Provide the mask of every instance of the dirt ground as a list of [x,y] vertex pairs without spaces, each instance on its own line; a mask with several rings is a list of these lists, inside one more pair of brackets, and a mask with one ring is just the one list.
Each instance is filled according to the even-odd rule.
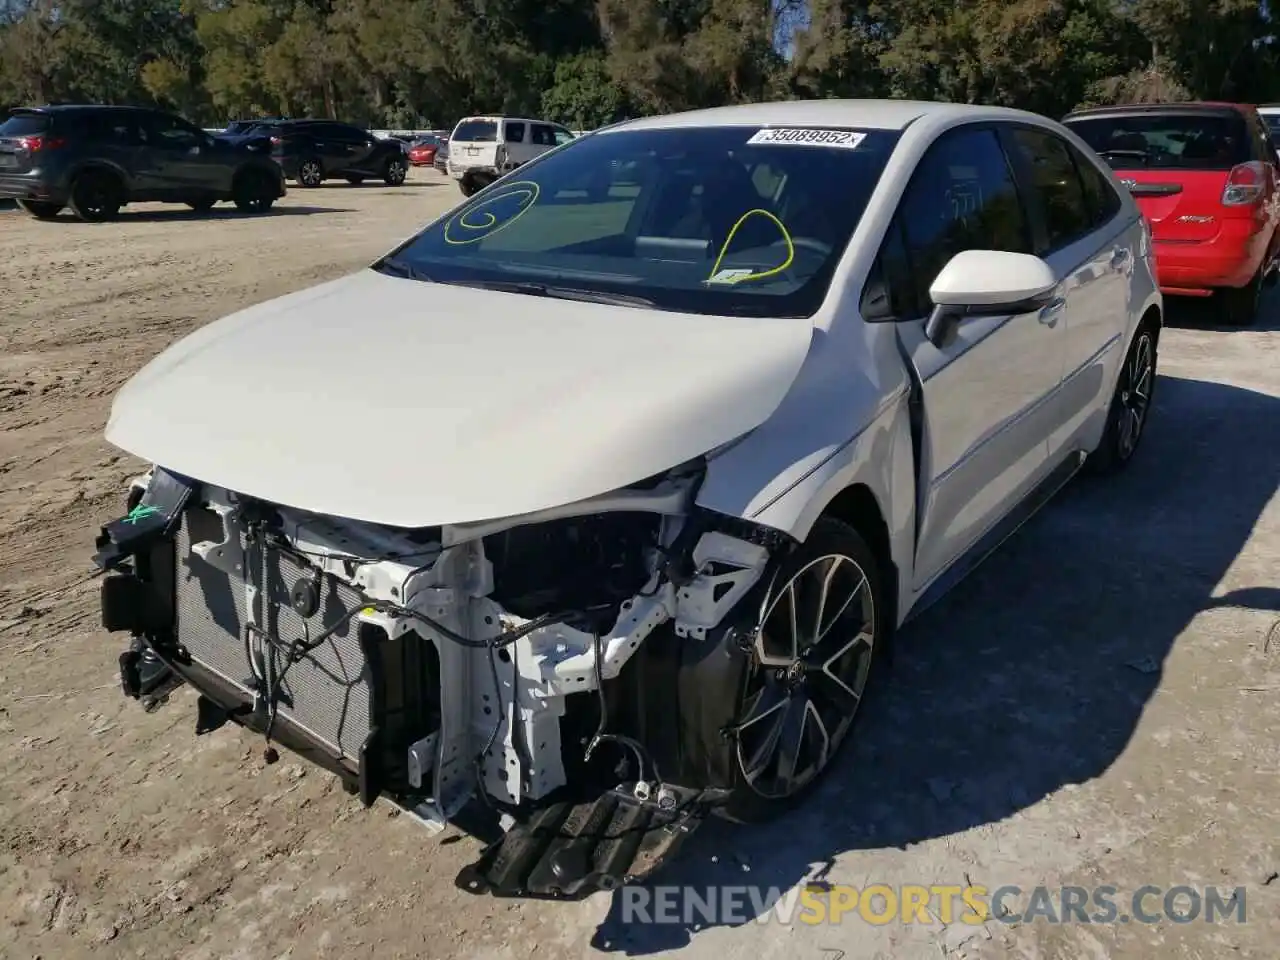
[[452,882],[479,845],[453,828],[437,839],[383,805],[365,812],[327,776],[290,759],[265,768],[259,742],[231,727],[196,740],[190,690],[151,715],[119,695],[115,662],[122,642],[96,630],[97,594],[87,563],[98,524],[119,510],[124,481],[139,468],[100,439],[112,394],[141,364],[177,338],[220,315],[361,267],[460,196],[452,183],[419,171],[404,188],[330,186],[291,193],[271,216],[198,215],[170,207],[127,208],[116,224],[40,223],[16,212],[0,212],[0,918],[0,957],[70,960],[89,956],[243,960],[359,956],[489,960],[680,952],[697,960],[957,957],[1078,958],[1274,958],[1280,938],[1280,522],[1280,303],[1252,331],[1218,329],[1209,310],[1177,311],[1163,340],[1154,418],[1134,469],[1110,484],[1077,482],[962,587],[901,636],[893,682],[821,793],[795,815],[766,829],[703,828],[660,882],[791,887],[819,870],[829,883],[1114,885],[1125,896],[1143,885],[1247,888],[1246,923],[1093,924],[873,925],[854,918],[839,926],[628,924],[608,894],[574,905],[475,899]]

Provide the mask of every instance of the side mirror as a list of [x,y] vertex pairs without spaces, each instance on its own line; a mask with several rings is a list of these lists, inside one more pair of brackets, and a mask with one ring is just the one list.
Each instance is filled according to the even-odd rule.
[[930,288],[930,296],[935,306],[926,323],[925,335],[936,346],[941,346],[957,323],[965,316],[995,316],[1029,312],[1040,309],[1050,301],[1058,282],[1051,267],[1041,258],[1027,254],[990,250],[969,250],[956,254],[938,274]]

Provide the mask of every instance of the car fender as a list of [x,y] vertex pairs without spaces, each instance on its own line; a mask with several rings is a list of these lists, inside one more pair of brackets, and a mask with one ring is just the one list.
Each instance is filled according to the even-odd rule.
[[696,501],[700,507],[782,531],[798,541],[805,540],[817,519],[851,486],[863,485],[876,501],[889,536],[890,553],[901,579],[911,577],[916,493],[916,477],[909,408],[910,380],[897,348],[892,325],[857,323],[836,336],[817,329],[811,351],[786,398],[763,425],[712,455]]

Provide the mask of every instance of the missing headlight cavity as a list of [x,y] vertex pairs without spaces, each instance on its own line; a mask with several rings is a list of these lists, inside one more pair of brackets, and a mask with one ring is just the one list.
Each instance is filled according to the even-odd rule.
[[525,618],[566,610],[599,612],[603,621],[611,622],[619,604],[639,591],[651,575],[651,553],[658,545],[660,518],[650,513],[608,513],[520,526],[484,539],[484,550],[494,569],[494,599],[512,613]]

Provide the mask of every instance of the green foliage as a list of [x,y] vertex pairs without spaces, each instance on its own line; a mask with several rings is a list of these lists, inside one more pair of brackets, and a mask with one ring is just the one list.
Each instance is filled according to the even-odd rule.
[[1260,102],[1280,99],[1280,68],[1267,6],[1255,0],[884,0],[0,0],[0,104],[77,100],[160,104],[207,124],[260,114],[321,115],[392,127],[446,126],[464,114],[502,111],[542,115],[588,129],[630,115],[777,98],[892,96],[1008,104],[1056,116],[1081,103],[1208,97]]

